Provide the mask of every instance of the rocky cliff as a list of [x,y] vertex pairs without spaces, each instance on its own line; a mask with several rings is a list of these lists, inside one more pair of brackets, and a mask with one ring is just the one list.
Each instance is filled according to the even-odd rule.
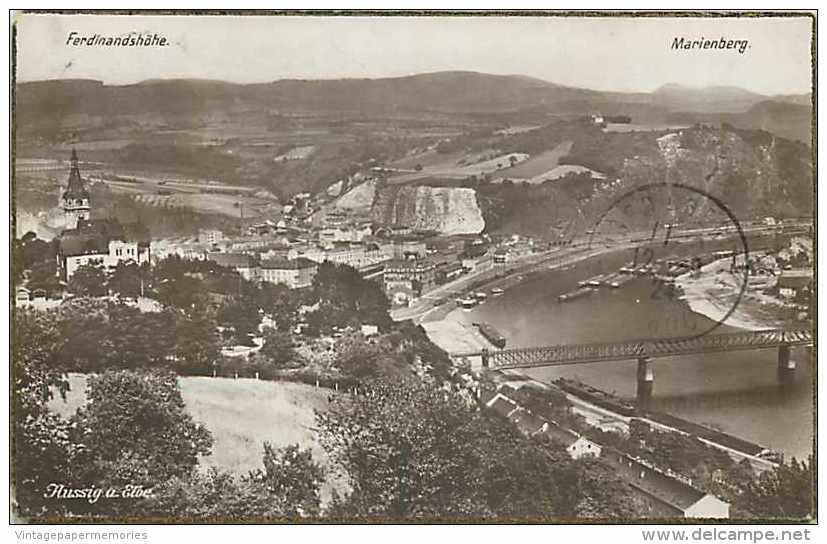
[[417,230],[434,230],[446,234],[463,234],[480,233],[486,226],[477,201],[476,190],[468,188],[417,186],[385,186],[377,191],[372,210],[373,219],[378,223],[405,225]]

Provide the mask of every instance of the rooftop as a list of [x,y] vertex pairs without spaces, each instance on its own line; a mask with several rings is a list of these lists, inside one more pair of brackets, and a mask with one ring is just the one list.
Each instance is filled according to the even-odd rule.
[[140,223],[122,223],[113,219],[101,219],[103,220],[79,221],[77,228],[66,230],[61,234],[59,250],[62,255],[67,256],[85,255],[108,252],[108,245],[111,240],[118,240],[128,242],[136,242],[140,244],[149,244],[151,239],[148,228]]
[[251,255],[240,253],[229,253],[215,252],[206,254],[208,259],[222,266],[233,268],[245,268],[252,267],[254,263],[254,259]]
[[66,190],[63,194],[63,198],[78,199],[89,199],[90,195],[84,185],[79,172],[77,155],[75,150],[73,148],[71,158],[71,167]]
[[293,270],[305,269],[318,267],[318,263],[304,257],[300,257],[295,259],[270,259],[262,261],[261,266],[262,269],[270,269]]

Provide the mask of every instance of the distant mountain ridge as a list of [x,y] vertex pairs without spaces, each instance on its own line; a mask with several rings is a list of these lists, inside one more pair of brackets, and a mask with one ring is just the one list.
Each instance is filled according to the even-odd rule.
[[[661,105],[671,110],[684,110],[686,105],[704,105],[704,111],[734,112],[733,105],[743,112],[757,102],[769,100],[802,104],[809,103],[809,95],[763,95],[737,87],[720,86],[697,88],[671,83],[662,86],[651,93],[606,92],[562,85],[523,75],[496,75],[465,71],[450,71],[387,78],[311,79],[282,79],[264,83],[241,84],[218,80],[196,79],[152,79],[125,85],[106,85],[99,81],[78,79],[48,80],[18,83],[18,99],[26,104],[28,94],[44,100],[43,94],[64,93],[70,100],[78,91],[98,93],[103,98],[125,100],[143,98],[154,93],[189,95],[196,98],[219,100],[238,99],[270,103],[294,103],[300,105],[316,105],[333,98],[333,104],[358,108],[365,105],[406,107],[404,108],[455,111],[494,110],[587,99],[637,103],[648,102]],[[151,107],[151,103],[144,105],[119,104],[131,110]]]
[[232,109],[259,109],[327,111],[349,111],[380,114],[430,112],[451,114],[494,113],[539,108],[550,113],[626,113],[634,116],[664,116],[673,112],[722,113],[743,114],[757,104],[769,101],[797,105],[810,105],[809,95],[766,96],[736,87],[711,87],[698,89],[669,83],[650,93],[607,92],[560,85],[531,77],[515,75],[495,75],[464,71],[449,71],[376,79],[283,79],[265,83],[241,84],[223,81],[188,79],[155,79],[127,85],[107,85],[95,80],[52,80],[17,83],[16,92],[18,124],[36,121],[42,115],[56,116],[58,121],[67,116],[81,114],[105,116],[148,113],[193,114]]

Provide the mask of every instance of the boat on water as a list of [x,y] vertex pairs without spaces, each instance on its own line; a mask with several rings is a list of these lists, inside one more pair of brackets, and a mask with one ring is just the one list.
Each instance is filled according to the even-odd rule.
[[505,348],[506,344],[506,338],[491,325],[485,322],[474,323],[474,324],[485,338],[493,345],[501,349]]
[[469,310],[476,306],[479,302],[474,298],[469,296],[464,298],[458,299],[458,304],[465,310]]
[[493,296],[499,296],[503,294],[504,292],[505,291],[501,288],[494,288],[490,291]]
[[487,294],[483,292],[477,292],[472,295],[477,301],[481,303],[487,300]]
[[586,286],[596,288],[601,287],[604,281],[605,277],[606,276],[600,275],[592,277],[586,280]]
[[615,274],[610,274],[604,277],[603,281],[603,285],[612,288],[619,288],[621,284],[619,281],[621,277],[621,273],[613,273]]
[[563,302],[569,301],[587,295],[593,291],[593,289],[589,287],[583,287],[571,292],[563,294],[558,296],[558,301]]
[[625,274],[620,276],[610,283],[610,287],[614,288],[618,288],[635,279],[635,275],[627,275]]
[[628,262],[623,266],[619,269],[619,273],[624,274],[634,274],[636,270],[633,262]]

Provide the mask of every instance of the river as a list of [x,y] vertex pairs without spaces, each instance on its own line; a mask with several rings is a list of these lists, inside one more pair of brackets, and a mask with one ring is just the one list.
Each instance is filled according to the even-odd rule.
[[[615,271],[630,259],[630,251],[625,251],[592,259],[566,269],[541,271],[470,311],[455,310],[450,317],[466,322],[488,321],[507,337],[509,347],[525,347],[552,344],[577,343],[693,335],[710,329],[716,323],[692,311],[685,302],[657,294],[651,278],[638,278],[618,289],[602,289],[587,296],[563,303],[557,300],[558,295],[576,288],[577,281],[598,274]],[[804,348],[794,348],[791,357],[798,365],[793,383],[783,390],[778,386],[776,370],[777,350],[741,351],[657,359],[653,363],[655,380],[652,408],[710,426],[782,452],[788,457],[805,458],[813,449],[813,394],[812,371]],[[636,361],[629,361],[531,369],[524,372],[544,382],[562,376],[574,378],[622,396],[634,397],[636,384]],[[739,329],[722,324],[711,333],[735,332]],[[690,248],[672,250],[677,255],[688,253]]]

